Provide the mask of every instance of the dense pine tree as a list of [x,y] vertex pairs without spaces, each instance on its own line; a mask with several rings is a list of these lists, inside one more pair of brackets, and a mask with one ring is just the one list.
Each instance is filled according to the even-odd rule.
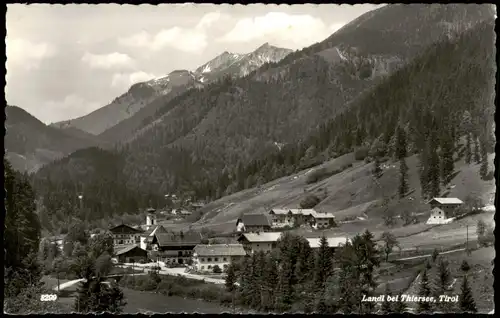
[[471,139],[471,135],[468,131],[466,135],[465,155],[465,163],[470,164],[472,161],[472,150]]
[[398,161],[400,161],[400,181],[398,190],[399,198],[403,198],[408,191],[409,191],[408,176],[408,167],[406,163],[406,158],[402,158]]
[[474,161],[476,164],[480,164],[481,163],[480,148],[478,138],[477,136],[474,136],[473,141],[474,139],[474,149],[473,151]]
[[382,313],[387,314],[392,312],[393,311],[392,306],[393,302],[388,300],[388,297],[392,297],[392,293],[388,282],[386,285],[384,296],[385,295],[384,301],[383,301],[381,305],[381,309]]
[[480,161],[481,159],[480,174],[481,178],[484,179],[487,177],[488,173],[488,164],[487,147],[485,141],[481,142]]
[[401,295],[398,295],[397,301],[393,303],[392,310],[395,313],[403,313],[407,311],[407,306],[406,302],[403,301]]
[[427,164],[428,166],[428,180],[429,186],[428,191],[429,197],[439,197],[440,192],[440,163],[439,158],[437,152],[438,145],[437,140],[436,133],[431,133],[429,144],[429,159]]
[[[426,267],[423,271],[420,282],[420,287],[418,295],[420,297],[430,297],[432,296],[432,292],[428,278],[427,268]],[[417,309],[418,313],[430,313],[432,309],[432,306],[430,301],[424,301],[426,300],[418,302]]]
[[[439,302],[439,295],[447,295],[449,290],[449,286],[451,282],[451,274],[449,269],[446,260],[441,257],[438,264],[438,270],[434,285],[436,286],[435,293],[435,297]],[[445,302],[440,302],[437,304],[440,311],[449,311],[449,303]]]
[[226,289],[227,291],[232,292],[235,290],[236,275],[235,273],[234,264],[230,263],[228,267],[226,273],[225,283]]
[[477,312],[477,309],[475,301],[472,294],[472,291],[469,285],[468,280],[468,275],[466,274],[463,279],[462,281],[458,304],[461,311],[469,313],[473,313]]
[[333,266],[333,256],[329,247],[328,242],[325,236],[322,236],[320,240],[320,246],[317,253],[316,258],[315,270],[314,271],[315,288],[322,291],[325,289],[325,285],[328,278],[331,275]]
[[454,144],[453,139],[450,132],[445,132],[445,136],[443,138],[441,145],[441,179],[444,186],[448,185],[451,181],[451,178],[454,171],[454,160],[453,156],[454,152]]

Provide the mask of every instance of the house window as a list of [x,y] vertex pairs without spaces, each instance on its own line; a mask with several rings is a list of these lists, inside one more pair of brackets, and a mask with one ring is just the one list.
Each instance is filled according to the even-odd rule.
[[224,262],[228,260],[227,259],[225,256],[223,259]]
[[205,262],[205,259],[203,258],[201,258],[201,262]]
[[257,244],[257,247],[259,247],[259,244]]
[[227,263],[226,265],[225,263],[223,266],[224,269],[227,269],[228,267]]
[[211,265],[208,265],[207,268],[210,269],[211,269]]
[[202,271],[204,268],[204,266],[201,266]]
[[214,258],[214,261],[217,262],[218,262],[218,258]]
[[[213,260],[210,258],[208,258],[207,261],[210,262]],[[209,266],[209,268],[210,268],[210,267]]]

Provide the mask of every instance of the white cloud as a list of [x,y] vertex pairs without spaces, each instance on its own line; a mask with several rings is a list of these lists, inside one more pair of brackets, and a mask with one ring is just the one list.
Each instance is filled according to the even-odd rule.
[[69,118],[76,118],[87,114],[103,106],[101,103],[88,101],[77,95],[73,94],[66,96],[63,100],[55,101],[51,101],[45,102],[44,108],[38,112],[33,112],[39,119],[47,123],[48,121],[55,122],[63,120],[67,120]]
[[118,38],[118,43],[125,46],[140,48],[143,48],[147,50],[158,51],[166,47],[171,47],[183,52],[190,53],[200,53],[208,46],[206,30],[224,16],[219,12],[210,12],[203,16],[194,28],[187,28],[173,27],[168,29],[164,29],[153,35],[145,31],[140,32],[127,37]]
[[108,54],[98,55],[100,54],[94,54],[87,52],[83,55],[81,60],[86,63],[92,68],[101,69],[107,69],[118,68],[131,67],[134,63],[133,59],[126,54],[115,52]]
[[157,75],[140,71],[139,72],[127,73],[120,73],[114,74],[112,80],[112,84],[111,82],[112,87],[118,87],[122,88],[127,89],[132,85],[141,82],[147,81],[158,77]]
[[203,51],[207,45],[207,38],[205,33],[203,30],[195,29],[185,29],[177,27],[173,27],[173,28],[162,30],[154,36],[144,31],[138,33],[126,38],[121,38],[118,40],[121,45],[142,48],[147,50],[158,51],[166,47],[171,47],[183,52],[194,53]]
[[210,27],[213,23],[217,22],[222,16],[220,12],[216,11],[217,12],[211,12],[204,15],[200,20],[196,26],[197,29],[201,29]]
[[37,68],[41,60],[52,57],[56,54],[56,50],[54,46],[49,43],[35,43],[24,39],[16,38],[12,39],[7,36],[5,41],[6,45],[7,66],[12,65],[21,66],[27,69]]
[[334,24],[328,27],[320,18],[315,18],[309,15],[291,15],[281,12],[270,12],[265,15],[252,18],[245,18],[237,22],[233,29],[217,40],[220,42],[248,42],[259,39],[273,40],[273,44],[281,44],[289,47],[291,42],[298,48],[306,46],[316,42],[321,41],[333,33],[340,24]]

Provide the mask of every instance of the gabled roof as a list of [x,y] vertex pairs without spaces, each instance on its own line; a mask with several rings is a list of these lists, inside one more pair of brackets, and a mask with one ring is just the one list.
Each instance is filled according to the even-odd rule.
[[161,225],[153,225],[155,226],[151,226],[150,229],[145,231],[141,236],[148,237],[148,236],[152,236],[157,233],[167,233],[167,230]]
[[302,209],[298,208],[300,209],[290,209],[293,215],[312,215],[310,214],[315,213],[317,212],[313,209]]
[[290,210],[286,209],[273,209],[269,212],[271,213],[271,212],[275,214],[286,214],[290,213]]
[[119,225],[109,229],[110,232],[114,234],[128,234],[143,233],[144,231],[140,229],[137,229],[125,224],[120,224],[122,225]]
[[462,203],[464,202],[457,198],[433,198],[427,203],[429,204],[433,202],[434,201],[439,203],[440,204],[444,205],[448,204],[452,205],[459,204],[464,204]]
[[267,216],[263,214],[248,214],[242,216],[242,221],[245,226],[270,226],[270,224],[269,220]]
[[324,212],[318,212],[314,210],[313,209],[310,213],[311,216],[316,219],[321,218],[335,218],[335,217],[332,213]]
[[245,256],[246,254],[242,244],[224,244],[202,245],[195,245],[194,252],[199,256]]
[[244,238],[250,242],[275,242],[281,237],[282,233],[280,232],[262,232],[260,233],[246,233],[242,234],[238,240],[242,240]]
[[439,212],[443,213],[445,212],[441,209],[437,207],[434,207],[431,211],[432,213],[436,212],[439,213]]
[[[329,237],[327,238],[328,246],[331,247],[337,247],[345,244],[349,239],[346,237]],[[307,242],[308,241],[311,248],[319,248],[320,246],[320,238],[307,238]]]
[[117,256],[120,255],[124,254],[137,248],[138,249],[143,250],[141,251],[147,252],[138,246],[136,245],[131,245],[123,248],[117,252],[116,253]]
[[159,246],[165,247],[166,246],[193,246],[201,243],[201,233],[187,233],[182,236],[178,233],[156,233],[154,235],[153,242],[157,242]]

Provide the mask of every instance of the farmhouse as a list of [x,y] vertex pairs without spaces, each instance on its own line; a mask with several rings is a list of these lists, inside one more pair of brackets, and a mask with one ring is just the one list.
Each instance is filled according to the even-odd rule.
[[446,213],[441,209],[437,207],[436,207],[431,210],[430,216],[426,223],[427,224],[445,224],[451,222],[452,220],[451,218],[447,218]]
[[113,237],[113,242],[115,250],[124,248],[129,245],[140,245],[140,236],[144,231],[141,229],[137,229],[132,227],[125,224],[122,224],[109,229]]
[[242,244],[225,244],[203,245],[199,244],[194,248],[192,268],[199,272],[208,271],[213,271],[213,269],[216,265],[220,268],[225,271],[231,262],[238,262],[242,257],[247,256]]
[[118,262],[123,263],[136,263],[142,261],[147,261],[147,251],[141,248],[136,245],[131,245],[126,247],[125,247],[116,252],[116,256],[118,260]]
[[248,214],[241,217],[243,218],[238,219],[236,226],[238,231],[243,232],[266,232],[270,231],[271,227],[268,217],[264,214]]
[[185,233],[180,232],[180,233],[155,233],[151,242],[152,250],[158,251],[158,260],[166,263],[167,264],[173,264],[182,265],[190,262],[194,247],[202,242],[200,233]]
[[145,250],[151,249],[151,245],[152,241],[153,238],[156,233],[167,233],[166,229],[161,225],[157,225],[153,227],[152,227],[140,236],[140,247]]
[[292,227],[295,225],[295,218],[293,212],[288,209],[273,209],[268,213],[271,217],[271,224],[273,228],[282,228],[287,226]]
[[257,233],[244,233],[238,238],[238,242],[242,243],[246,252],[249,254],[255,253],[261,251],[268,252],[275,248],[276,248],[278,239],[280,238],[282,233],[278,232],[261,232]]
[[[329,248],[331,249],[334,253],[337,248],[342,246],[347,242],[350,240],[346,237],[328,237],[327,240]],[[314,249],[318,249],[320,246],[320,238],[309,238],[305,239],[309,242],[310,247],[314,250]]]
[[316,211],[312,209],[289,209],[293,216],[295,221],[295,225],[300,224],[307,223],[311,223],[314,219],[313,220],[312,214],[316,213]]
[[446,216],[450,217],[454,216],[454,213],[458,207],[462,205],[463,203],[460,199],[456,198],[433,198],[427,203],[431,205],[431,209],[438,208],[442,210],[446,215]]
[[310,216],[312,220],[312,224],[313,228],[318,229],[322,229],[330,227],[334,225],[336,223],[334,222],[335,216],[331,213],[322,212],[318,212],[316,211],[311,209],[309,213]]

